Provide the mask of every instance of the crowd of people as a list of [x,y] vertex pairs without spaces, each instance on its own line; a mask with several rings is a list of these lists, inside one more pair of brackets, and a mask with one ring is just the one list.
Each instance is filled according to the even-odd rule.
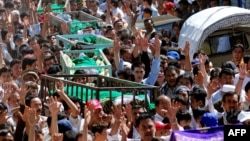
[[[66,1],[62,0],[52,1],[41,1],[40,5],[44,10],[42,14],[38,14],[39,0],[0,0],[0,50],[0,141],[138,141],[168,141],[175,130],[185,131],[195,129],[199,130],[205,127],[215,127],[232,124],[250,125],[250,55],[246,53],[244,44],[240,41],[232,47],[232,55],[230,60],[225,60],[221,66],[214,66],[207,55],[201,51],[189,55],[190,41],[186,41],[185,47],[177,47],[181,26],[190,16],[202,10],[217,6],[237,6],[248,9],[250,5],[248,1],[242,0],[235,1],[227,0],[108,0],[70,0],[65,10],[65,14],[70,11],[82,11],[102,20],[101,29],[89,26],[76,32],[97,34],[113,40],[113,46],[102,50],[108,60],[112,65],[112,77],[135,82],[159,87],[159,96],[153,101],[148,100],[156,106],[151,112],[146,106],[139,101],[128,101],[122,104],[113,104],[105,111],[100,100],[94,99],[87,101],[81,101],[78,97],[70,96],[64,91],[65,85],[63,81],[58,81],[53,95],[47,95],[46,101],[43,101],[41,92],[41,75],[64,74],[60,61],[60,52],[66,48],[62,43],[57,44],[56,35],[69,34],[70,30],[67,24],[55,25],[51,23],[49,15],[56,14],[50,6],[54,3],[64,5]],[[159,32],[155,28],[153,18],[162,15],[169,15],[178,17],[183,20],[173,23],[171,29],[165,29]],[[85,84],[91,81],[83,77],[74,77],[72,81]],[[143,20],[145,25],[142,29],[135,26],[136,20]],[[73,74],[90,74],[89,70],[77,70]],[[79,46],[75,45],[70,49],[79,50]]]

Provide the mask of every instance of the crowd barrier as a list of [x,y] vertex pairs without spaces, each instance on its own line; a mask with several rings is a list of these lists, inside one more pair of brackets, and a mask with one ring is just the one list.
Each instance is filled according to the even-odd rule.
[[[45,101],[47,96],[53,95],[55,91],[57,82],[60,80],[64,82],[64,89],[65,93],[69,96],[75,96],[79,98],[83,103],[91,99],[97,99],[103,102],[107,100],[111,100],[113,101],[118,98],[122,99],[121,100],[121,104],[125,103],[127,97],[131,97],[134,102],[137,98],[143,100],[145,105],[149,109],[154,109],[154,104],[155,98],[160,95],[159,87],[155,86],[146,85],[139,83],[123,80],[116,78],[99,75],[95,74],[96,75],[41,75],[41,86],[40,95],[43,101]],[[73,78],[86,78],[87,82],[86,84],[82,84],[72,81]]]

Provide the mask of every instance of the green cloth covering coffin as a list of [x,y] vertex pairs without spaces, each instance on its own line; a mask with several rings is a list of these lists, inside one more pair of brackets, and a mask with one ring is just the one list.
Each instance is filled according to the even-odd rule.
[[[73,86],[73,90],[71,85],[70,87],[65,87],[64,89],[67,94],[67,95],[71,96],[75,96],[82,100],[82,101],[86,102],[86,98],[89,100],[91,99],[91,93],[92,95],[92,99],[95,99],[96,97],[96,91],[91,89],[76,87],[78,86]],[[105,99],[109,99],[111,93],[111,100],[113,100],[122,95],[122,93],[118,91],[114,90],[111,91],[107,90],[102,90],[99,92],[100,100],[100,101],[104,101]],[[137,96],[141,99],[145,99],[145,95],[143,94],[137,94]],[[154,103],[150,103],[149,105],[149,109],[154,109],[155,107]],[[133,95],[130,93],[126,93],[123,95]],[[87,93],[89,95],[86,97]]]
[[[51,5],[51,9],[53,13],[63,13],[65,11],[64,8],[64,4],[60,4],[54,3],[52,4]],[[38,9],[38,13],[39,15],[44,13],[44,8],[43,7],[39,7]]]
[[73,19],[70,26],[70,33],[72,34],[76,34],[78,30],[82,30],[86,28],[87,27],[91,27],[96,29],[100,29],[101,27],[96,20],[96,23],[95,21],[89,22],[85,21],[87,22],[83,22],[79,20],[75,19]]

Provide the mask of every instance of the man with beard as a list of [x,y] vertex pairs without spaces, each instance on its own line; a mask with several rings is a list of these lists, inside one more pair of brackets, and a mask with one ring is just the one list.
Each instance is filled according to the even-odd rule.
[[228,92],[224,94],[222,100],[222,106],[224,110],[223,114],[222,112],[222,116],[223,117],[219,118],[219,123],[217,124],[222,125],[226,125],[230,123],[227,120],[227,114],[232,111],[236,111],[240,110],[240,97],[237,93],[233,92]]

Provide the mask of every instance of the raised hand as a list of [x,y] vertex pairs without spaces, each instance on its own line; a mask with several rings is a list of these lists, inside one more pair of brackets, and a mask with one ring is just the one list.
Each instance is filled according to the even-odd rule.
[[113,50],[115,54],[118,54],[120,52],[121,46],[119,42],[119,36],[118,38],[115,34],[113,44]]
[[56,82],[56,91],[60,94],[62,94],[64,91],[64,82],[62,80],[58,80],[60,81]]
[[32,108],[28,108],[28,112],[27,115],[28,113],[27,117],[27,121],[30,127],[34,127],[36,124],[37,120],[36,109]]
[[7,120],[11,117],[7,116],[7,110],[3,110],[5,111],[0,111],[0,125],[1,125],[7,122]]
[[91,116],[94,114],[86,107],[88,106],[85,106],[84,113],[84,121],[85,123],[83,124],[87,126],[90,125],[91,121]]
[[52,136],[51,141],[63,141],[63,134],[61,133],[54,133]]
[[248,74],[247,69],[247,64],[243,63],[242,62],[239,66],[239,78],[243,78],[244,79],[247,75]]
[[119,121],[121,117],[123,114],[121,106],[113,106],[111,107],[113,114],[113,115],[115,119],[115,120]]
[[58,102],[56,97],[52,97],[52,96],[48,99],[49,109],[50,113],[53,114],[57,115],[59,112],[61,107],[61,103]]
[[191,42],[187,41],[185,42],[185,46],[182,50],[182,54],[185,56],[189,56],[190,47],[190,43]]

